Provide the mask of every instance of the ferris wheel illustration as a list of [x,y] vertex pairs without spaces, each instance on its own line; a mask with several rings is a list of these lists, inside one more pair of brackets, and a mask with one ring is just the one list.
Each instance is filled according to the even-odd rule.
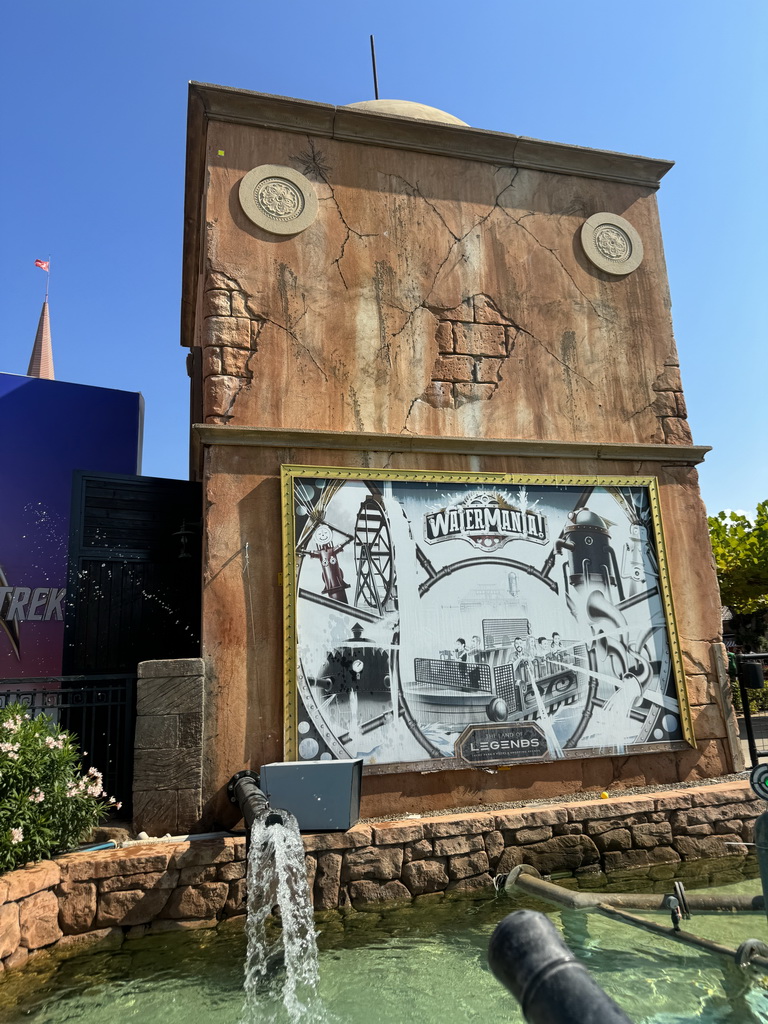
[[385,511],[375,496],[369,495],[360,505],[354,528],[354,555],[356,571],[356,585],[354,601],[355,606],[367,606],[381,615],[392,609],[395,596],[395,575],[393,543]]

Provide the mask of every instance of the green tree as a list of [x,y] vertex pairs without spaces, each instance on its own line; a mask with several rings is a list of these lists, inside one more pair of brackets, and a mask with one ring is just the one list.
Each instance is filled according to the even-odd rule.
[[722,512],[708,519],[711,541],[717,569],[722,601],[735,614],[750,614],[768,610],[768,500],[758,504],[755,518],[752,522],[744,515]]

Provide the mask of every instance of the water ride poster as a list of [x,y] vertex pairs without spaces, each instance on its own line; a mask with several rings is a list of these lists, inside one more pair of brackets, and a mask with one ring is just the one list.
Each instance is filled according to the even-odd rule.
[[654,478],[564,477],[340,469],[283,466],[286,756],[309,761],[363,757],[366,772],[455,768],[678,749],[694,742],[665,560],[656,485]]

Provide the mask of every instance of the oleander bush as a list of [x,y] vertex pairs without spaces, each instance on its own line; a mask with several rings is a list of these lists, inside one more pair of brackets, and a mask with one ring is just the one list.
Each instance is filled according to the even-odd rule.
[[0,709],[0,873],[75,847],[86,838],[110,808],[121,806],[104,793],[101,774],[94,768],[83,771],[75,738],[43,714],[31,718],[23,705],[15,704]]

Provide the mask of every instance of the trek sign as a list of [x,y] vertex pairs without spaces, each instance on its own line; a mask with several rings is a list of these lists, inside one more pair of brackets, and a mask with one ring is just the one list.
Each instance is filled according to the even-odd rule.
[[468,764],[504,764],[518,760],[537,760],[546,759],[548,751],[547,744],[543,731],[537,724],[528,722],[502,725],[481,725],[468,727],[458,739],[456,745],[457,754]]

